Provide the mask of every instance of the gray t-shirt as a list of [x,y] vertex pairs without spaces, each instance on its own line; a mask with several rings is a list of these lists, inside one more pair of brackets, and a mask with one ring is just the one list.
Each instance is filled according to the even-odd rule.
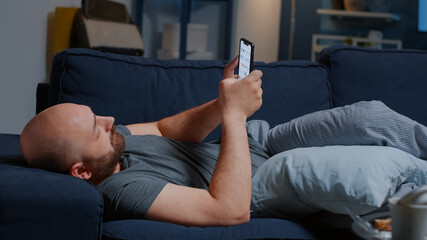
[[[123,163],[124,171],[114,174],[96,187],[103,194],[105,207],[104,211],[106,219],[116,219],[145,218],[149,208],[163,188],[168,183],[204,189],[208,189],[210,180],[216,165],[220,150],[220,146],[219,142],[204,143],[192,143],[176,141],[168,138],[151,135],[131,135],[130,131],[123,125],[116,126],[117,131],[123,135],[125,140],[125,149],[121,159]],[[249,138],[253,174],[262,162],[269,158],[267,151],[263,146],[251,138]]]

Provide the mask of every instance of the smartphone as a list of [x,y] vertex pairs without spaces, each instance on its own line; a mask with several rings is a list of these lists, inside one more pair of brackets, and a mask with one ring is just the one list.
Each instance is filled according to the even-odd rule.
[[239,42],[239,48],[238,69],[238,79],[241,79],[248,75],[252,70],[253,65],[254,51],[254,44],[246,39],[245,38],[241,38]]

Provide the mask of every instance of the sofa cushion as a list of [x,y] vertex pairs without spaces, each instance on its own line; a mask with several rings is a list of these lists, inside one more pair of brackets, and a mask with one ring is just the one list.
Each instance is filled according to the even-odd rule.
[[[127,124],[151,121],[155,121],[198,105],[218,97],[218,84],[221,79],[225,61],[179,60],[158,60],[140,57],[135,57],[97,52],[89,49],[70,49],[56,55],[53,64],[50,87],[49,105],[69,102],[88,105],[92,108],[95,114],[114,116],[117,124]],[[265,119],[273,126],[310,112],[319,110],[331,108],[327,69],[318,63],[301,61],[297,62],[256,63],[253,68],[262,70],[264,74],[263,80],[264,102],[262,107],[252,118]],[[207,140],[211,140],[220,136],[218,128]]]
[[109,240],[126,239],[130,240],[145,239],[197,239],[317,239],[309,229],[298,223],[282,219],[254,218],[247,223],[239,225],[227,227],[188,227],[169,223],[145,220],[123,220],[103,223],[103,240]]
[[260,110],[255,113],[249,119],[257,119],[266,120],[272,127],[309,113],[321,110],[330,109],[332,106],[330,91],[328,80],[329,76],[326,68],[320,64],[308,61],[282,61],[270,63],[258,63],[254,64],[254,68],[263,71],[262,83],[263,93],[263,104]]
[[0,233],[1,239],[100,239],[101,235],[102,214],[103,204],[102,197],[90,183],[70,176],[27,167],[20,150],[19,135],[0,134]]
[[427,101],[427,52],[414,50],[381,50],[375,49],[337,46],[325,49],[321,54],[319,61],[327,66],[330,70],[330,79],[333,96],[334,106],[342,106],[364,100],[381,100],[392,109],[421,123],[427,125],[427,113],[421,109]]

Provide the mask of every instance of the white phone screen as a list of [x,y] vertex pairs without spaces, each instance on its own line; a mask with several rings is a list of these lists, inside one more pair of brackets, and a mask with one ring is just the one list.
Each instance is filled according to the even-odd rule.
[[240,41],[240,47],[239,60],[239,64],[238,79],[241,79],[248,75],[250,72],[250,64],[251,52],[251,48],[250,44],[245,44],[244,41]]

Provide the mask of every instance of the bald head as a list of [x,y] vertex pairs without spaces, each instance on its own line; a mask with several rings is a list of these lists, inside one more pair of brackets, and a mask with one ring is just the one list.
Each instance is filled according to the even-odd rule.
[[59,104],[45,110],[34,117],[25,127],[21,135],[21,147],[23,155],[27,162],[30,166],[63,173],[67,173],[80,178],[89,180],[96,185],[110,176],[119,164],[120,157],[123,152],[125,144],[123,136],[115,131],[113,117],[96,116],[88,106],[67,103],[65,104]]
[[81,105],[67,103],[53,106],[40,113],[28,122],[21,134],[21,147],[23,155],[29,165],[35,167],[41,168],[57,172],[63,172],[68,170],[69,166],[81,158],[81,147],[79,143],[79,129],[85,116],[87,119],[92,113],[88,107]]

